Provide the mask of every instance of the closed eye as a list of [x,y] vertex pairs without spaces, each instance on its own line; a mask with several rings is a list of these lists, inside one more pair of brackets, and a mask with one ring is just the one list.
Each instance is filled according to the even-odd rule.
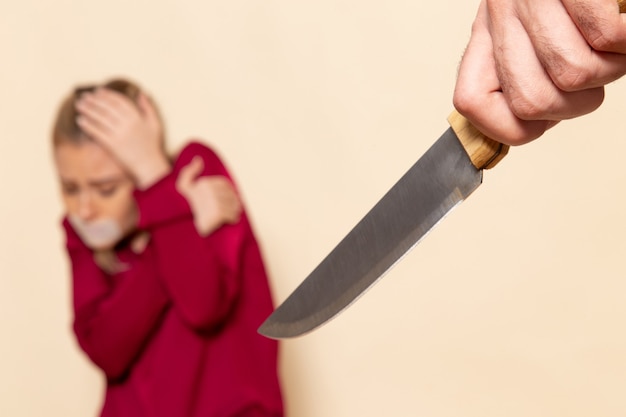
[[106,197],[108,197],[114,195],[118,189],[117,185],[113,186],[102,187],[98,188],[98,192],[101,196]]
[[88,184],[95,189],[101,197],[108,197],[112,196],[126,183],[125,179],[121,178],[106,178],[98,180],[92,181]]
[[61,187],[62,191],[63,194],[68,195],[75,195],[79,193],[80,189],[76,185],[72,184],[68,184],[64,183]]

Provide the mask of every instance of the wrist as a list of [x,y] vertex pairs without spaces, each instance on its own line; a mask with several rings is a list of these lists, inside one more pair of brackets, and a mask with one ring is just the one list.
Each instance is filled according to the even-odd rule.
[[140,167],[135,167],[135,175],[136,185],[138,189],[143,190],[148,188],[170,173],[172,168],[166,158],[164,156],[161,158],[157,158],[151,161],[150,163]]

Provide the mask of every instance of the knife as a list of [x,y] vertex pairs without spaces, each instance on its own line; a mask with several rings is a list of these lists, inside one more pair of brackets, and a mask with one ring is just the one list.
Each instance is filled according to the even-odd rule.
[[[418,160],[275,311],[268,317],[258,330],[260,334],[272,338],[284,338],[300,336],[315,329],[337,315],[354,302],[416,245],[455,207],[462,202],[482,184],[483,170],[495,167],[508,152],[509,146],[495,141],[485,136],[458,112],[453,111],[448,118],[450,126],[422,157]],[[626,0],[618,0],[621,13],[626,12]]]
[[493,167],[507,154],[509,147],[486,137],[455,110],[448,118],[450,126],[422,157],[401,178],[259,328],[259,333],[272,338],[283,338],[299,336],[314,329],[336,315],[352,303],[378,280],[456,206],[471,194],[482,182],[482,171]]

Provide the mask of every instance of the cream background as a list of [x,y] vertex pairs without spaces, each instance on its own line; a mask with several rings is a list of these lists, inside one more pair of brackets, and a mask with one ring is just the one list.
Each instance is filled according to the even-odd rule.
[[[289,1],[140,1],[0,0],[0,124],[2,131],[0,233],[0,415],[10,417],[57,416],[94,416],[101,400],[101,378],[77,348],[70,332],[69,279],[59,223],[61,212],[48,142],[50,124],[58,101],[75,83],[101,80],[120,73],[140,81],[160,103],[168,123],[171,150],[179,148],[188,137],[198,136],[215,146],[238,179],[262,243],[277,301],[282,301],[345,234],[446,128],[457,64],[466,42],[478,1],[447,2],[345,0]],[[558,126],[538,142],[513,150],[497,169],[486,173],[485,184],[368,294],[337,319],[308,336],[283,342],[281,369],[289,417],[392,416],[453,417],[526,416],[623,416],[626,412],[626,322],[625,209],[624,133],[621,124],[626,83],[610,85],[604,107],[590,116]]]

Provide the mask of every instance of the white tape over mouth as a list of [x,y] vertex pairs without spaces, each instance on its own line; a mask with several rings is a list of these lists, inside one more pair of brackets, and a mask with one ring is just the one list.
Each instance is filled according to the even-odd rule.
[[123,238],[123,234],[122,230],[117,222],[112,219],[104,219],[87,222],[75,215],[69,215],[68,220],[76,232],[86,245],[92,249],[103,249],[112,247]]

